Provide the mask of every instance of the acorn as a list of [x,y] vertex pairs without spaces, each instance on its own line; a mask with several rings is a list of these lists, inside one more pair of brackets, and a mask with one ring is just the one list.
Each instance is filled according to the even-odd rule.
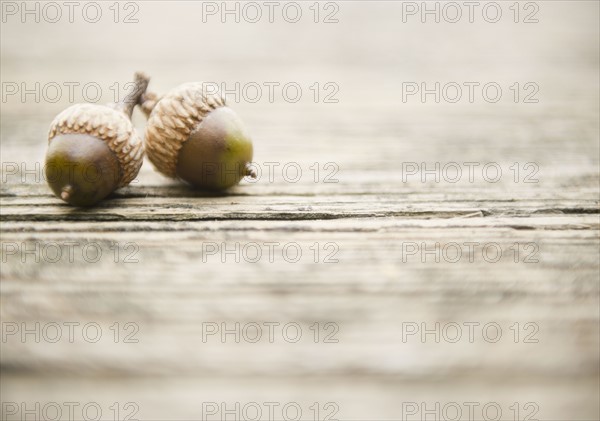
[[145,94],[142,103],[142,109],[148,117],[145,133],[145,147],[147,156],[159,172],[168,177],[180,179],[198,188],[209,190],[224,190],[235,185],[245,176],[257,177],[250,165],[253,155],[253,145],[246,128],[236,113],[226,105],[225,99],[218,93],[208,92],[200,81],[181,85],[172,90],[161,98],[152,93]]
[[131,120],[133,109],[145,92],[150,79],[142,73],[135,73],[134,90],[119,103],[107,105],[87,104],[74,104],[63,111],[51,122],[48,138],[49,145],[46,156],[46,173],[48,184],[56,196],[73,206],[92,206],[120,187],[126,186],[137,176],[143,161],[143,143],[133,126]]

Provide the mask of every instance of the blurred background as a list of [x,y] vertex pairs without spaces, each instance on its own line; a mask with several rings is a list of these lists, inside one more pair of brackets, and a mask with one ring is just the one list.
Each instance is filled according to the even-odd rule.
[[[334,2],[216,2],[185,1],[77,2],[73,9],[64,2],[2,2],[0,151],[2,156],[1,385],[3,419],[21,419],[24,404],[42,419],[44,405],[57,402],[65,420],[69,401],[78,403],[75,414],[91,402],[89,419],[297,419],[383,420],[422,419],[432,407],[437,419],[599,420],[598,341],[599,4],[593,1],[480,2],[472,9],[463,2],[338,1]],[[256,183],[245,181],[226,197],[209,197],[161,177],[147,161],[135,182],[94,211],[70,210],[51,195],[38,169],[43,167],[48,126],[56,114],[74,102],[111,102],[124,95],[135,70],[151,75],[150,90],[161,93],[190,80],[219,85],[254,137],[254,159],[265,173]],[[506,252],[501,261],[423,262],[421,254],[406,256],[406,242],[428,245],[471,242],[497,242],[505,252],[515,243],[536,243],[538,263],[528,264]],[[233,262],[221,253],[207,256],[206,243],[225,247],[270,241],[299,243],[305,257],[296,264],[283,259]],[[72,261],[7,253],[9,243],[24,249],[69,241],[100,244],[105,255],[113,256],[115,241],[121,257],[92,263],[80,256]],[[434,181],[406,171],[412,163],[427,169],[458,162],[465,172],[458,182]],[[472,182],[463,163],[495,163],[504,173],[492,184],[478,171]],[[502,328],[501,340],[491,341],[476,327],[474,341],[466,340],[466,323],[495,323]],[[295,342],[278,330],[289,323],[300,326],[302,338]],[[291,162],[304,172],[294,183],[280,169]],[[439,329],[461,325],[463,337],[454,343]],[[90,322],[102,327],[96,343],[81,329]],[[243,335],[261,325],[263,336],[255,343]],[[54,326],[58,322],[62,336],[54,343],[46,337]],[[331,242],[337,263],[322,264]],[[144,116],[136,109],[133,122],[143,134]],[[266,323],[277,323],[274,341],[268,340]],[[420,336],[424,327],[434,329],[439,322],[438,335]],[[76,323],[73,342],[64,323]],[[470,401],[476,403],[475,418],[468,418]],[[257,418],[250,402],[259,404],[263,416]],[[315,241],[323,254],[312,260]],[[225,326],[239,335],[220,336]],[[134,263],[124,264],[124,257],[133,252]],[[23,336],[24,327],[42,336]],[[279,164],[269,180],[269,163]]]

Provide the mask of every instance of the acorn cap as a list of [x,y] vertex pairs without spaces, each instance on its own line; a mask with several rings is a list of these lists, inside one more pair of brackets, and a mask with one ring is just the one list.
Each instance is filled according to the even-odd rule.
[[106,106],[93,104],[76,104],[62,111],[51,123],[48,138],[49,145],[55,136],[62,134],[85,134],[93,136],[105,142],[108,147],[116,156],[120,165],[120,170],[118,187],[126,186],[136,177],[142,165],[144,149],[141,139],[135,130],[128,115],[121,111]]
[[[160,172],[172,178],[177,178],[177,164],[179,152],[185,142],[189,139],[191,134],[209,113],[217,108],[226,106],[224,98],[218,93],[209,93],[204,88],[204,84],[200,82],[184,83],[175,88],[150,107],[141,107],[146,111],[154,106],[149,116],[146,131],[146,151],[149,159]],[[151,100],[156,101],[155,97]]]

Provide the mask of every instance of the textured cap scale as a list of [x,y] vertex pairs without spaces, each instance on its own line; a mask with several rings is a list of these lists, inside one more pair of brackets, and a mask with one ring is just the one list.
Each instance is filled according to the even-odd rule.
[[221,95],[207,92],[202,82],[194,82],[181,85],[169,92],[157,102],[149,116],[146,134],[146,151],[149,159],[161,173],[173,178],[177,178],[177,163],[179,151],[190,135],[207,114],[216,109],[225,106],[225,100]]

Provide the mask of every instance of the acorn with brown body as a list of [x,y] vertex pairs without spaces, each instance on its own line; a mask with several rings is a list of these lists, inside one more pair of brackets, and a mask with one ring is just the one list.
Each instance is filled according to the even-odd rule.
[[148,158],[161,173],[169,177],[181,179],[194,186],[210,190],[224,190],[235,185],[245,176],[256,176],[250,167],[253,155],[252,142],[244,125],[235,112],[225,104],[225,100],[220,94],[208,93],[200,82],[182,84],[171,91],[159,100],[152,94],[147,95],[141,107],[148,116],[148,121],[145,134],[145,147]]
[[136,177],[143,162],[143,145],[131,122],[133,109],[146,89],[149,79],[139,72],[136,76],[136,89],[120,103],[109,106],[90,104],[76,104],[66,109],[57,116],[51,124],[48,137],[49,145],[46,156],[46,177],[49,185],[57,197],[74,206],[90,206],[101,200],[117,189],[127,185]]

